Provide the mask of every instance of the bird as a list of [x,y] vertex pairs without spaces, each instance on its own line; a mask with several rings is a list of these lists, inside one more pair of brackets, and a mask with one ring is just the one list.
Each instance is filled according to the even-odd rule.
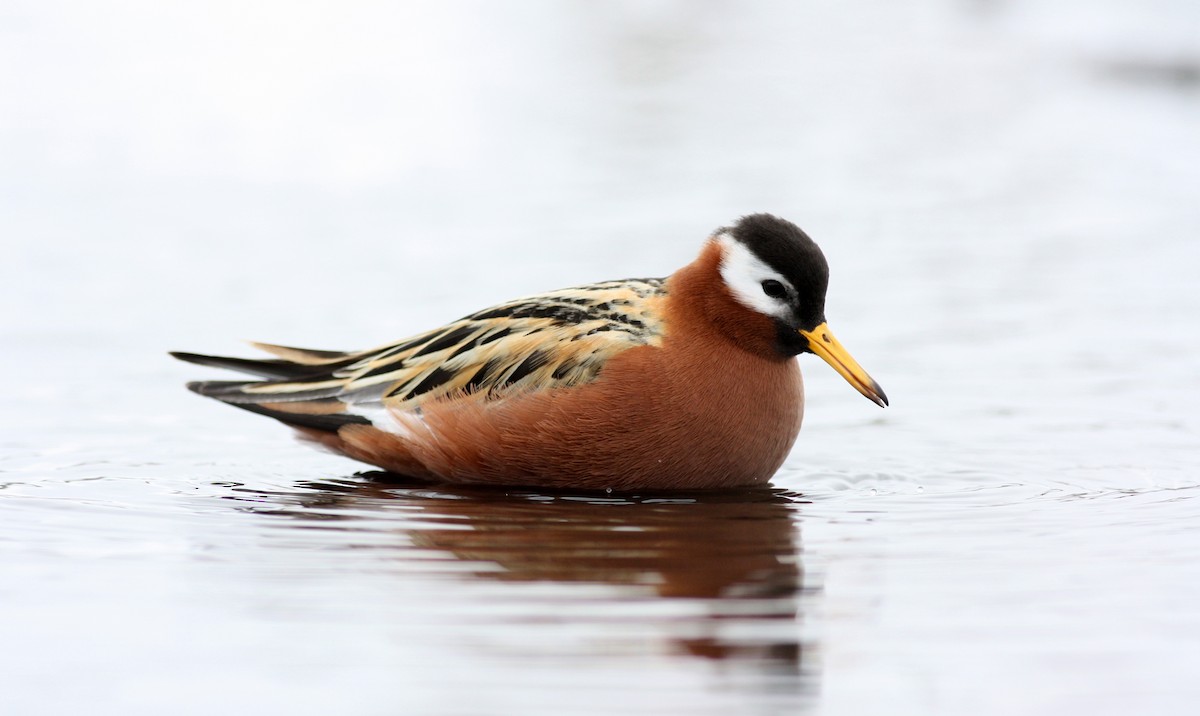
[[821,249],[800,227],[770,213],[749,214],[707,236],[696,259],[666,277],[602,281],[508,301],[414,336],[368,350],[344,352],[251,343],[274,358],[251,359],[171,352],[185,362],[240,371],[262,379],[187,382],[191,391],[278,420],[328,450],[409,478],[439,483],[593,490],[701,490],[763,485],[779,470],[792,449],[801,428],[805,399],[798,355],[810,353],[822,358],[863,395],[881,407],[889,405],[885,393],[832,334],[824,314],[830,270]]

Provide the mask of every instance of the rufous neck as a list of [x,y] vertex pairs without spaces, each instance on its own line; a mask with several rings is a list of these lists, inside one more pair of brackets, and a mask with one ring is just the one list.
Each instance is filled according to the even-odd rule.
[[746,307],[735,299],[721,276],[722,247],[715,239],[709,239],[695,260],[672,274],[668,282],[668,300],[672,316],[690,330],[707,332],[737,348],[767,359],[783,361],[789,358],[777,349],[777,328],[771,318]]

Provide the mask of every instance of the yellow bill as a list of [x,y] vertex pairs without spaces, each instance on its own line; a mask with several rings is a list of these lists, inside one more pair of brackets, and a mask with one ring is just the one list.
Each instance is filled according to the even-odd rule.
[[888,405],[888,400],[883,390],[850,355],[829,330],[827,323],[822,323],[810,331],[801,330],[798,332],[808,340],[810,350],[828,363],[853,386],[862,394],[883,408]]

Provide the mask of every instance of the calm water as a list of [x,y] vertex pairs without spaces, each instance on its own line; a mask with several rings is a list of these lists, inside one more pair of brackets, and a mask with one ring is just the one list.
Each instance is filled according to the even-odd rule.
[[[12,3],[0,10],[0,360],[7,379],[0,417],[0,712],[397,714],[1191,713],[1200,694],[1200,330],[1200,6],[1193,2],[861,2],[818,8],[779,3],[481,3],[147,6]],[[805,357],[809,414],[796,449],[769,489],[708,495],[503,493],[411,485],[296,443],[281,426],[187,394],[183,381],[217,373],[169,361],[166,349],[239,354],[242,338],[337,349],[379,344],[519,294],[606,278],[665,274],[691,259],[708,230],[759,209],[793,218],[822,244],[833,266],[830,325],[894,401],[881,412],[817,360]]]

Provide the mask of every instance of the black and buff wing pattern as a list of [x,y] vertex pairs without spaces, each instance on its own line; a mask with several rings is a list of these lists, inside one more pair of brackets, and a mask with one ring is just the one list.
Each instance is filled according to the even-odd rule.
[[202,381],[188,384],[195,392],[302,427],[329,430],[351,423],[370,423],[372,414],[387,410],[418,413],[423,403],[454,396],[486,400],[500,399],[515,389],[546,389],[576,385],[595,379],[608,359],[632,347],[661,345],[664,328],[660,305],[666,293],[663,279],[628,279],[570,288],[515,300],[467,316],[442,327],[372,350],[345,353],[254,344],[277,358],[257,360],[175,353],[176,357],[189,362],[238,370],[267,378],[259,381]]

